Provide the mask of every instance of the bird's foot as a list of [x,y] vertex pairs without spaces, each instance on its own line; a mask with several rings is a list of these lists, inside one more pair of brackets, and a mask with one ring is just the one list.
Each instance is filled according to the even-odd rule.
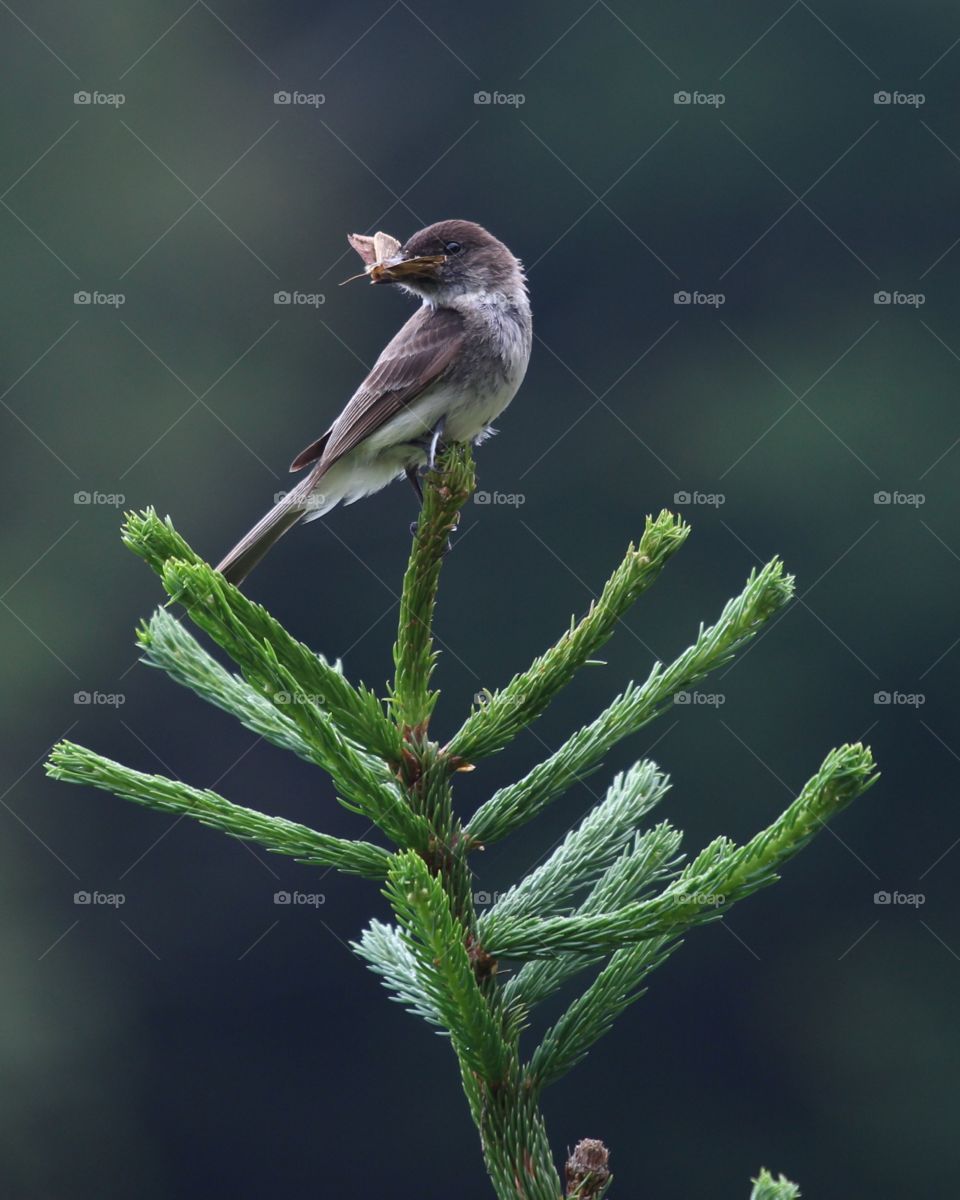
[[446,447],[442,437],[446,421],[446,417],[441,417],[431,431],[426,445],[427,453],[427,463],[419,469],[422,476],[435,469],[438,452]]
[[418,474],[418,470],[414,465],[406,468],[405,474],[408,481],[412,487],[422,507],[424,499],[423,492]]

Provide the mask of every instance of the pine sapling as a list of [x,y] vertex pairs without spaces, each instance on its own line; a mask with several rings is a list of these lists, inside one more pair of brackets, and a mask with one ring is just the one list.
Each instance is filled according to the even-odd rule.
[[[670,783],[653,762],[641,761],[615,777],[603,796],[545,860],[480,913],[473,898],[472,858],[479,849],[512,835],[580,780],[599,769],[609,750],[668,710],[675,696],[732,660],[790,600],[795,585],[777,558],[750,574],[743,588],[671,663],[654,663],[644,682],[631,684],[524,777],[492,793],[466,821],[453,802],[456,778],[510,745],[594,656],[688,538],[689,526],[667,511],[650,518],[585,615],[504,687],[484,693],[445,745],[431,738],[431,720],[440,694],[432,685],[436,656],[432,624],[445,548],[475,484],[470,448],[452,445],[424,481],[424,500],[404,578],[392,680],[385,698],[348,680],[340,664],[318,655],[209,566],[152,510],[127,515],[123,541],[158,574],[169,599],[183,607],[182,619],[163,606],[137,630],[145,661],[236,718],[249,730],[320,768],[332,779],[338,801],[380,832],[377,841],[341,838],[236,804],[208,789],[133,770],[67,740],[54,747],[46,769],[55,778],[100,788],[148,807],[185,816],[299,861],[377,880],[394,913],[392,924],[373,919],[353,945],[396,1000],[450,1038],[494,1193],[502,1200],[600,1200],[611,1188],[610,1152],[601,1140],[584,1138],[570,1151],[561,1177],[540,1110],[541,1093],[568,1073],[644,991],[649,977],[691,928],[720,919],[731,905],[777,880],[780,867],[877,778],[870,750],[856,743],[832,750],[784,813],[742,845],[719,837],[686,864],[680,855],[680,833],[665,821],[647,822]],[[534,1008],[579,975],[589,980],[533,1048],[523,1033]],[[797,1186],[764,1170],[754,1181],[752,1200],[796,1200]],[[229,671],[189,632],[191,623],[236,665]]]

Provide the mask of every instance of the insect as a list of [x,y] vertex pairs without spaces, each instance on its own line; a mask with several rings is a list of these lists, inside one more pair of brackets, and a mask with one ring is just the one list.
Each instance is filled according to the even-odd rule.
[[[378,231],[374,236],[355,234],[348,235],[348,241],[352,248],[359,254],[365,265],[364,272],[344,280],[343,285],[359,278],[369,277],[371,283],[380,282],[384,265],[395,265],[400,258],[401,244],[397,239],[388,234]],[[437,255],[433,256],[421,256],[416,259],[417,265],[439,265],[446,256]]]

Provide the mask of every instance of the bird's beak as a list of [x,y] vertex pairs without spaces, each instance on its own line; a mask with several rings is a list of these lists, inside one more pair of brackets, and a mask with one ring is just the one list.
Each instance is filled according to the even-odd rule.
[[407,257],[401,253],[374,266],[370,272],[371,283],[403,282],[407,280],[424,279],[435,279],[440,268],[445,261],[445,255]]

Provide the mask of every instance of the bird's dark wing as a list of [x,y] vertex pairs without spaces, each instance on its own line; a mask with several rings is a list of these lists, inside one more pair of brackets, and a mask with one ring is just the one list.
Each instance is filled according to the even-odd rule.
[[436,381],[457,355],[463,343],[463,317],[454,309],[436,309],[424,306],[408,321],[385,348],[371,371],[327,433],[298,455],[290,469],[296,470],[317,461],[316,472],[322,473],[424,392],[429,385]]

